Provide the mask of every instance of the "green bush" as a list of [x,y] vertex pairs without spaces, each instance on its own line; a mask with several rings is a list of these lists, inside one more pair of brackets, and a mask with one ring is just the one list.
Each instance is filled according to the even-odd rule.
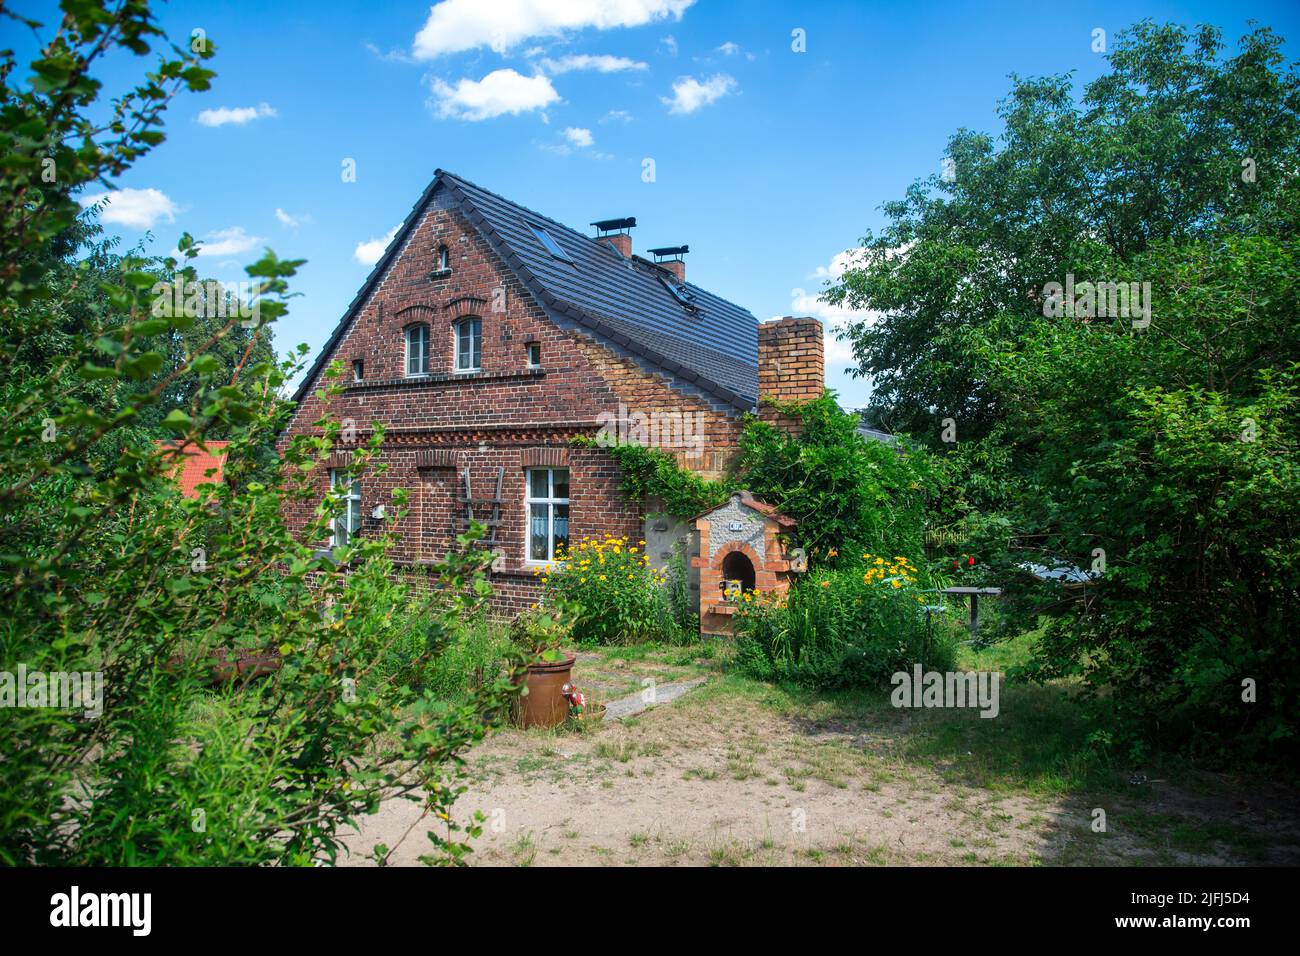
[[488,685],[506,671],[512,643],[505,629],[489,620],[484,613],[474,616],[433,655],[430,645],[438,633],[436,607],[429,607],[427,600],[415,602],[415,607],[403,611],[398,626],[398,634],[386,654],[380,671],[383,676],[421,690],[427,689],[437,700],[458,704],[470,698],[474,692]]
[[680,643],[693,638],[693,634],[681,626],[675,618],[670,592],[670,575],[651,567],[642,541],[632,545],[626,537],[607,536],[603,539],[583,540],[566,553],[557,554],[557,561],[536,573],[543,583],[546,604],[562,602],[573,608],[577,616],[573,629],[574,638],[582,644]]
[[886,684],[894,672],[910,670],[919,661],[927,670],[952,671],[956,648],[946,629],[937,622],[931,628],[924,607],[938,602],[919,587],[916,569],[904,557],[884,558],[867,554],[855,560],[844,560],[838,568],[813,571],[785,594],[746,594],[735,617],[737,640],[735,666],[759,680],[784,681],[815,688],[868,687]]

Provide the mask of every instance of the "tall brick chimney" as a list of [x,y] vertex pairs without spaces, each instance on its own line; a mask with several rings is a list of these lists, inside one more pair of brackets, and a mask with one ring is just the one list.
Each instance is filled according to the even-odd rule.
[[823,327],[818,319],[810,317],[786,317],[758,324],[758,379],[760,419],[794,431],[801,427],[795,418],[780,413],[765,403],[764,399],[774,399],[783,403],[804,403],[821,397],[825,387],[824,348]]

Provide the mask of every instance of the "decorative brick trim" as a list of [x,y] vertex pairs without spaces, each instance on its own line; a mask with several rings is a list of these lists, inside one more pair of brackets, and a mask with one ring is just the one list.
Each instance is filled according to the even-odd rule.
[[326,467],[333,469],[343,469],[351,466],[352,460],[352,451],[338,451],[331,454],[326,461]]
[[536,447],[524,449],[521,453],[521,463],[523,467],[567,467],[569,463],[569,449],[565,447]]
[[[394,313],[395,318],[401,320],[404,327],[421,322],[429,322],[437,313],[437,308],[431,304],[417,303],[403,308]],[[422,316],[418,313],[428,313]]]
[[474,296],[467,295],[455,298],[448,302],[443,308],[445,312],[450,312],[453,318],[458,318],[465,315],[480,315],[488,304],[487,300]]
[[460,450],[453,448],[434,448],[430,449],[422,449],[416,452],[415,465],[417,469],[456,468]]

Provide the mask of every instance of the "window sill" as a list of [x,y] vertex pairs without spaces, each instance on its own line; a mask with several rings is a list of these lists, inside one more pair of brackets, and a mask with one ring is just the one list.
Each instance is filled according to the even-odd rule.
[[429,273],[428,278],[431,281],[439,281],[451,277],[452,273],[452,268],[438,269],[434,269]]

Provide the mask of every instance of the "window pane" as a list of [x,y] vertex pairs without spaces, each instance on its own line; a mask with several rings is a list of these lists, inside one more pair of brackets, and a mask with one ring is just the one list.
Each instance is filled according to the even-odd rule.
[[529,471],[530,488],[529,497],[534,498],[548,498],[548,472],[544,469],[535,469]]
[[552,497],[559,499],[569,499],[569,473],[568,469],[555,469],[553,472],[553,488]]
[[569,540],[569,506],[564,504],[553,505],[553,536],[556,552],[562,547],[567,553]]
[[481,347],[482,343],[481,326],[481,320],[475,319],[470,322],[470,330],[472,346],[472,362],[471,367],[476,368],[481,367]]
[[530,505],[529,559],[546,561],[549,557],[547,546],[548,531],[547,527],[548,521],[547,505],[541,504]]
[[350,532],[355,532],[360,529],[361,521],[361,502],[359,493],[349,498],[348,521],[348,528]]

